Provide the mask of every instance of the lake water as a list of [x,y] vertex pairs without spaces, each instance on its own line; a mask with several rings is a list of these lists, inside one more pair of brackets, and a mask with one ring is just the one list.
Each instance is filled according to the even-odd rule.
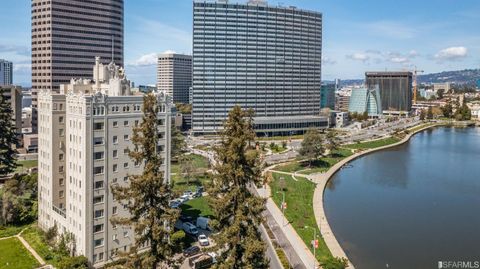
[[414,269],[438,268],[438,261],[480,261],[480,128],[436,128],[417,134],[405,145],[365,156],[352,162],[353,167],[340,170],[334,177],[325,192],[325,208],[328,220],[339,242],[357,269],[395,268]]

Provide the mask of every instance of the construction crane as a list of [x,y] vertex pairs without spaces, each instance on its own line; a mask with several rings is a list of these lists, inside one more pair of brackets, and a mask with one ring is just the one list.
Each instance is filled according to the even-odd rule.
[[415,65],[415,69],[412,71],[413,75],[414,91],[414,98],[413,103],[416,104],[417,100],[417,77],[419,73],[424,73],[424,71],[422,70],[418,70],[416,66]]

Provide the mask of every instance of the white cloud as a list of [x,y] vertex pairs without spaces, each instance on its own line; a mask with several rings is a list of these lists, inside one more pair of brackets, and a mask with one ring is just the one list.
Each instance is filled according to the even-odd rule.
[[143,66],[156,65],[157,63],[157,53],[149,53],[151,54],[147,54],[143,55],[135,61],[132,65],[137,66]]
[[409,57],[413,58],[418,56],[419,55],[417,51],[415,50],[411,50],[408,54]]
[[333,65],[337,63],[337,61],[327,56],[324,56],[322,60],[323,64],[328,65]]
[[370,60],[370,56],[368,54],[364,53],[355,53],[353,54],[345,56],[349,59],[357,61],[368,62],[366,61]]
[[409,62],[409,59],[405,57],[393,57],[389,59],[391,62],[396,63],[405,63]]
[[434,58],[440,61],[450,61],[459,60],[466,57],[468,53],[468,49],[467,48],[462,46],[457,46],[459,47],[451,47],[441,50],[436,54],[435,54]]
[[176,52],[172,50],[167,50],[163,52],[161,53],[163,54],[176,54]]

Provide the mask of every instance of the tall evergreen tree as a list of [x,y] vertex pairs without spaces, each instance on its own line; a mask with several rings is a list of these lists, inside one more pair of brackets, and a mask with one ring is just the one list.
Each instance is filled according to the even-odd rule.
[[265,200],[255,196],[249,192],[248,187],[262,182],[259,153],[255,148],[255,133],[253,127],[253,110],[245,111],[236,105],[230,112],[224,126],[224,130],[221,135],[221,141],[219,146],[215,148],[217,161],[212,186],[209,190],[209,200],[214,212],[214,218],[211,224],[214,229],[222,232],[214,238],[220,248],[221,254],[214,268],[246,268],[257,269],[268,268],[268,261],[265,256],[266,247],[261,238],[258,228],[261,222],[261,214],[265,208]]
[[[144,116],[141,124],[134,129],[134,134],[132,138],[134,149],[130,151],[129,156],[136,163],[144,163],[144,169],[142,175],[131,175],[129,186],[112,186],[114,196],[128,208],[131,216],[124,218],[112,218],[111,222],[115,224],[133,227],[135,234],[135,246],[131,248],[130,252],[125,254],[128,268],[161,268],[165,266],[173,255],[173,246],[170,239],[174,231],[174,225],[179,215],[178,210],[170,208],[169,201],[173,198],[170,186],[165,179],[161,170],[163,159],[158,151],[158,136],[157,132],[158,126],[157,114],[159,110],[156,95],[150,93],[144,97]],[[141,254],[137,253],[145,244],[149,244],[150,248],[147,252]]]
[[5,176],[13,172],[17,166],[16,160],[16,156],[17,152],[15,147],[18,143],[18,139],[16,130],[12,122],[13,113],[10,105],[4,97],[3,92],[0,92],[0,177]]
[[171,153],[172,159],[177,160],[180,158],[180,157],[186,150],[187,145],[185,141],[185,138],[179,129],[173,124],[172,125],[172,136],[171,134],[172,140],[172,144]]

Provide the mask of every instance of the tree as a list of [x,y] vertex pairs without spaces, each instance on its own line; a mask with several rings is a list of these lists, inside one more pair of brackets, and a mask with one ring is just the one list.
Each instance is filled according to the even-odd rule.
[[224,129],[221,135],[220,145],[215,148],[217,163],[214,167],[215,171],[208,198],[214,213],[214,217],[211,223],[213,229],[221,232],[213,237],[221,251],[215,268],[233,268],[269,268],[269,263],[265,256],[266,246],[261,237],[258,228],[262,220],[262,213],[265,209],[265,200],[255,196],[248,190],[248,186],[262,184],[260,154],[255,148],[255,132],[253,128],[253,110],[244,111],[239,106],[235,106],[229,113],[224,125]]
[[425,110],[423,109],[421,109],[420,113],[419,118],[421,121],[425,120],[426,116]]
[[172,125],[172,136],[171,134],[172,140],[171,155],[172,159],[178,159],[182,153],[186,151],[187,143],[186,145],[185,138],[179,129],[173,124]]
[[323,142],[323,138],[322,136],[317,129],[311,128],[305,133],[304,138],[303,142],[302,140],[300,151],[299,149],[299,154],[307,159],[311,165],[313,161],[317,160],[322,155],[324,151]]
[[[158,137],[157,132],[158,126],[157,115],[160,109],[155,94],[151,93],[144,97],[144,113],[142,123],[134,129],[132,140],[134,147],[129,153],[130,158],[136,163],[144,163],[143,174],[129,176],[130,182],[129,186],[112,186],[114,197],[124,204],[130,213],[128,217],[111,218],[112,224],[135,228],[135,244],[128,253],[123,254],[127,259],[126,267],[131,268],[159,268],[169,262],[169,258],[173,257],[173,251],[174,247],[170,240],[174,231],[173,227],[179,216],[178,210],[170,208],[169,201],[173,198],[170,186],[163,176],[161,168],[163,159],[158,151]],[[149,243],[150,249],[140,255],[136,252],[142,248]]]
[[331,155],[333,151],[338,150],[338,149],[340,145],[340,141],[335,131],[328,131],[326,135],[327,144],[326,146],[327,148],[330,152]]
[[6,224],[19,224],[17,225],[33,222],[37,217],[37,174],[21,176],[16,175],[10,179],[6,181],[3,187],[3,194],[0,198],[2,201],[2,209],[0,210],[2,215],[0,218]]
[[184,154],[179,157],[180,169],[181,174],[186,180],[188,186],[190,182],[190,180],[195,172],[196,169],[195,168],[193,159],[191,155]]
[[465,103],[457,109],[455,113],[455,119],[460,121],[469,120],[471,119],[471,111]]
[[444,89],[439,89],[437,92],[438,99],[443,99],[445,91]]
[[323,269],[343,269],[347,267],[348,265],[348,260],[345,258],[334,257],[330,257],[321,263]]
[[445,106],[441,107],[442,112],[444,117],[449,118],[451,118],[453,115],[453,108],[451,103],[449,101]]
[[0,92],[0,177],[3,177],[13,172],[17,166],[16,157],[17,152],[15,147],[18,143],[17,131],[16,130],[12,123],[13,112],[10,105],[4,97],[3,93]]
[[433,112],[432,107],[428,107],[427,114],[426,113],[426,118],[430,120],[433,119]]

